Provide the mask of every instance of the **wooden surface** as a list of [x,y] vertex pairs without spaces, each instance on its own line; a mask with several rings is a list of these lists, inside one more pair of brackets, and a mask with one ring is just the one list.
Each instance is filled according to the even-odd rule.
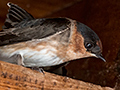
[[76,80],[66,77],[64,77],[53,74],[45,72],[45,76],[44,74],[37,71],[34,71],[28,68],[23,67],[21,66],[15,65],[8,63],[0,61],[0,90],[10,90],[8,89],[13,90],[79,90],[77,89],[82,90],[113,90],[112,88],[106,87],[102,87],[98,85],[96,85],[89,83],[81,81]]
[[103,0],[105,1],[97,0],[50,0],[0,0],[0,29],[4,23],[4,19],[5,20],[8,8],[6,4],[6,3],[10,1],[10,2],[18,4],[19,6],[23,8],[30,13],[36,18],[51,17],[67,17],[73,19],[74,19],[85,24],[91,28],[97,33],[101,40],[103,45],[103,55],[105,58],[107,62],[105,63],[99,59],[97,58],[90,58],[72,61],[71,63],[66,66],[67,72],[67,76],[70,77],[80,80],[92,83],[103,86],[108,86],[113,88],[120,84],[117,84],[118,78],[120,75],[120,59],[116,59],[119,50],[120,44],[120,0]]

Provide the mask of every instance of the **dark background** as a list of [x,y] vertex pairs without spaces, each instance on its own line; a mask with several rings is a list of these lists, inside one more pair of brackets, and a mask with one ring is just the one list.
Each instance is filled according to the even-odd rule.
[[18,5],[30,13],[36,18],[40,18],[47,17],[45,18],[52,17],[67,17],[73,19],[74,19],[85,24],[95,31],[97,33],[101,40],[103,44],[103,55],[105,58],[107,62],[105,64],[102,60],[94,58],[90,58],[73,61],[68,65],[66,67],[67,71],[67,76],[77,79],[92,83],[97,84],[104,86],[108,86],[113,87],[116,85],[120,71],[120,58],[118,53],[120,46],[120,0],[73,0],[0,0],[0,29],[2,29],[2,25],[4,24],[4,20],[5,20],[8,9],[7,5],[6,5],[9,1]]

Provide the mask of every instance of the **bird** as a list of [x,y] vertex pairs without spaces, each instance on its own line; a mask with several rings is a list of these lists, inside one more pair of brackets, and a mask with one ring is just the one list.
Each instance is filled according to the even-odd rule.
[[10,2],[6,3],[9,7],[6,20],[5,21],[1,31],[0,32],[0,60],[3,61],[14,64],[20,65],[26,67],[49,67],[57,65],[60,65],[74,60],[79,59],[90,57],[94,57],[102,59],[104,62],[106,61],[102,55],[102,43],[97,34],[90,28],[86,25],[75,20],[68,18],[64,17],[54,18],[35,18],[29,13],[28,12],[17,5]]

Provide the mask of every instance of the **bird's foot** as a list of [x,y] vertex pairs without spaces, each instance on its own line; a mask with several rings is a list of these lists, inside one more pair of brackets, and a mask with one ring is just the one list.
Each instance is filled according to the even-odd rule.
[[37,67],[33,67],[30,69],[34,70],[39,71],[39,72],[44,74],[45,75],[43,68]]

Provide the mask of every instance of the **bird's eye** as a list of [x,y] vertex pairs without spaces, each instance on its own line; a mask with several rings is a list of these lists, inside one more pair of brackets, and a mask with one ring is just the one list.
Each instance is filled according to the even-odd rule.
[[88,43],[84,46],[88,49],[89,49],[93,47],[93,44],[89,43]]

